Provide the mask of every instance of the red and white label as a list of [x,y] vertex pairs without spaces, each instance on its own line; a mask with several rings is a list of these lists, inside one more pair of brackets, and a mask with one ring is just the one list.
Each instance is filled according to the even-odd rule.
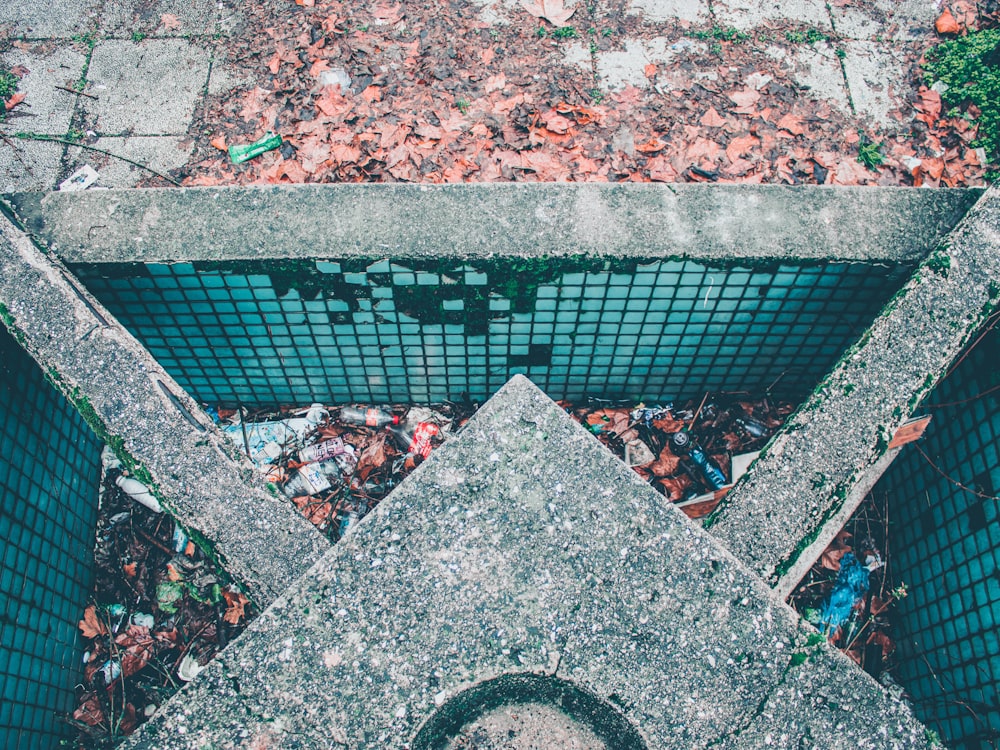
[[372,408],[366,409],[366,418],[365,422],[367,426],[373,427],[377,427],[379,423],[379,410]]
[[420,422],[416,428],[412,440],[408,449],[408,453],[419,455],[424,458],[428,457],[432,448],[431,442],[432,438],[438,434],[440,429],[438,425],[430,422]]

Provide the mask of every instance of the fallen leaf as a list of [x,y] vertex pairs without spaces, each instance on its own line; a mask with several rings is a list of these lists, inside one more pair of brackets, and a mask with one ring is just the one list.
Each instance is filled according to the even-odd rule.
[[210,145],[217,149],[221,151],[226,152],[228,147],[224,136],[218,136],[210,140]]
[[703,126],[710,127],[721,127],[725,125],[725,120],[722,118],[714,107],[710,107],[708,111],[703,115],[699,121]]
[[137,564],[134,562],[124,564],[123,570],[127,577],[133,578],[137,576]]
[[916,118],[933,127],[940,117],[942,106],[942,101],[940,93],[931,89],[922,87],[918,94],[919,100],[915,107],[919,113]]
[[160,21],[162,28],[167,31],[176,30],[181,27],[181,23],[176,15],[165,13],[166,14],[161,14]]
[[778,129],[787,131],[794,135],[803,135],[806,131],[802,117],[788,113],[781,118],[776,124]]
[[90,605],[85,610],[84,615],[84,619],[79,622],[78,626],[85,638],[94,638],[107,633],[107,626],[97,617],[95,605]]
[[958,34],[961,30],[959,25],[952,13],[947,6],[935,22],[935,28],[940,35],[945,35]]
[[730,162],[734,163],[747,154],[760,143],[760,139],[752,135],[736,136],[730,140],[726,147],[726,155]]
[[649,154],[656,153],[667,147],[667,143],[657,138],[653,138],[646,142],[635,146],[635,151]]
[[655,77],[657,73],[658,67],[655,63],[649,62],[644,67],[644,74],[646,77],[651,79]]
[[745,88],[742,90],[736,91],[728,95],[730,100],[738,106],[736,112],[746,114],[751,113],[755,104],[760,100],[761,96],[759,92],[751,88]]
[[304,7],[313,7],[315,4],[315,0],[295,0],[296,5]]
[[576,11],[576,7],[568,8],[566,6],[564,0],[521,0],[521,4],[524,9],[532,15],[547,20],[555,26],[560,27],[565,25],[569,19]]
[[89,726],[96,726],[100,724],[104,721],[104,716],[99,697],[95,691],[84,695],[80,704],[73,714],[73,719],[84,723]]
[[228,624],[236,625],[246,616],[245,607],[249,604],[249,600],[240,592],[231,592],[227,589],[223,589],[222,593],[227,605],[227,608],[223,618]]
[[12,95],[9,99],[4,102],[3,107],[4,111],[9,111],[24,101],[26,93],[20,92]]

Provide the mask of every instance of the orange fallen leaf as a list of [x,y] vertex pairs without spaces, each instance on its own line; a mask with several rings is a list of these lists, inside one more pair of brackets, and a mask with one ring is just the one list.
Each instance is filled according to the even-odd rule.
[[240,592],[231,592],[227,589],[223,589],[222,593],[227,605],[226,611],[223,617],[224,621],[233,625],[237,625],[246,616],[245,609],[250,601]]
[[137,564],[134,562],[124,564],[123,570],[127,577],[133,578],[137,576]]
[[721,127],[725,124],[725,120],[722,118],[714,107],[710,107],[708,111],[702,116],[699,122],[704,126],[709,127]]
[[949,8],[945,9],[935,22],[935,28],[940,35],[958,34],[961,28]]
[[801,135],[805,133],[806,129],[800,116],[789,113],[783,116],[776,124],[778,130],[784,130],[794,135]]
[[9,99],[4,102],[4,110],[9,111],[24,101],[26,95],[22,92],[20,92],[12,95]]
[[635,150],[641,153],[649,153],[647,154],[655,153],[664,149],[668,144],[658,138],[653,138],[646,142],[635,146]]
[[658,67],[655,63],[649,62],[644,67],[644,73],[647,78],[654,78],[656,75]]
[[210,145],[217,149],[221,151],[227,151],[227,147],[226,140],[224,136],[218,136],[210,140]]
[[313,7],[315,4],[315,0],[295,0],[296,4],[303,7]]
[[77,624],[84,637],[89,638],[94,638],[107,633],[107,626],[97,617],[95,605],[90,605],[85,609],[84,618]]
[[524,9],[532,15],[547,20],[554,25],[558,27],[564,26],[572,15],[576,12],[576,7],[568,8],[566,6],[564,0],[521,0],[521,4]]

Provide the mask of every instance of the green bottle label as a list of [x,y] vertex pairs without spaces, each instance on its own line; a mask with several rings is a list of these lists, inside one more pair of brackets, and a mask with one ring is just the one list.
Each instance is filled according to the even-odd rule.
[[239,164],[254,158],[266,152],[280,147],[283,141],[281,136],[271,133],[267,133],[261,138],[253,143],[245,145],[234,145],[227,148],[232,164]]

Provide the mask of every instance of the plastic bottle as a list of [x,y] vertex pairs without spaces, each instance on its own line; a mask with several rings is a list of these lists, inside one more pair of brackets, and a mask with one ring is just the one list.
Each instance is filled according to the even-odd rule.
[[299,462],[306,463],[321,462],[347,454],[353,454],[353,446],[347,446],[340,437],[336,437],[320,442],[302,449],[299,453]]
[[386,410],[373,407],[354,407],[346,406],[341,409],[339,418],[341,422],[366,426],[378,429],[386,426],[399,424],[399,417]]
[[733,421],[741,428],[751,437],[756,438],[764,437],[767,433],[767,429],[765,425],[749,416],[744,418],[738,418]]
[[400,425],[389,426],[388,430],[393,436],[398,447],[407,453],[427,458],[432,450],[432,439],[440,433],[440,426],[432,422],[407,422]]
[[670,442],[671,452],[680,457],[687,456],[698,468],[706,482],[714,489],[721,489],[726,483],[726,478],[722,471],[697,443],[693,441],[689,432],[682,431],[671,434]]
[[289,498],[311,495],[315,495],[330,489],[335,483],[340,484],[343,480],[342,471],[337,461],[333,459],[317,463],[310,463],[298,469],[285,483],[281,488],[282,492]]

